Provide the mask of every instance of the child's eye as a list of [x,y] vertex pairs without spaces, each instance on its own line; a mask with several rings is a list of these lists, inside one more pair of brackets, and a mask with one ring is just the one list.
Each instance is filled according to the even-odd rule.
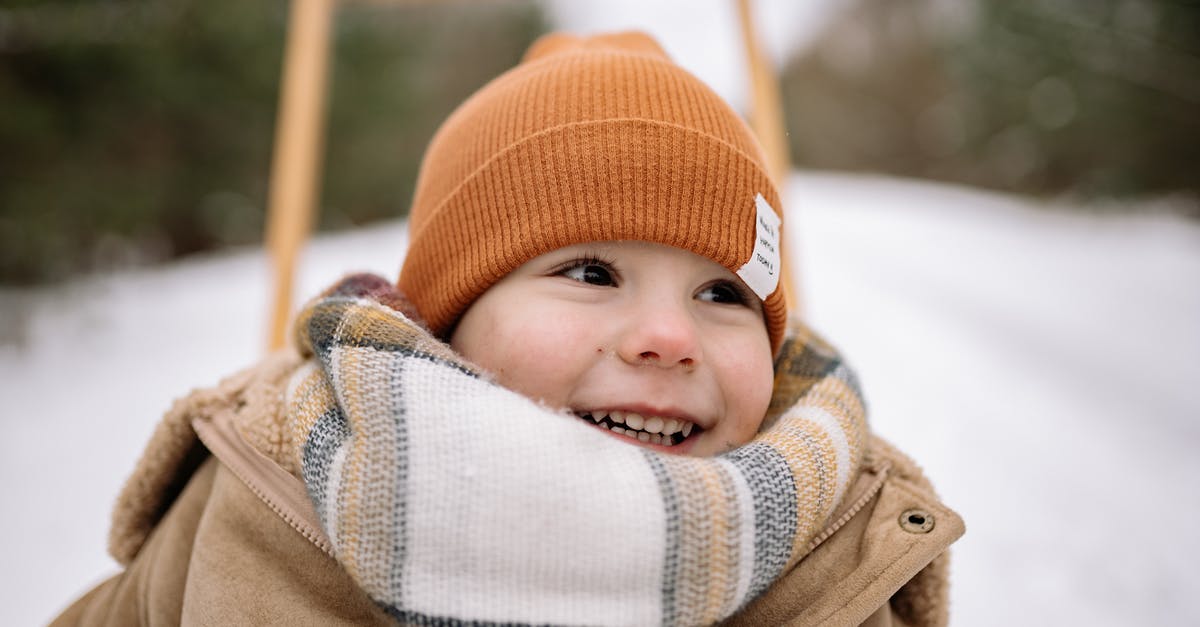
[[728,281],[720,281],[704,287],[698,294],[697,298],[702,301],[711,302],[722,304],[745,304],[749,302],[748,297],[740,286]]
[[605,263],[598,260],[580,260],[559,271],[561,275],[576,281],[597,286],[616,286],[616,281],[613,270]]

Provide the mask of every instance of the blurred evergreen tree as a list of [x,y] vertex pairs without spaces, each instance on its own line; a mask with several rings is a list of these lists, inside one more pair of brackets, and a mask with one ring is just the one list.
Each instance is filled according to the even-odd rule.
[[785,68],[784,91],[791,145],[796,163],[804,167],[878,171],[1036,194],[1068,193],[1123,196],[1200,191],[1200,3],[1165,0],[923,0],[860,0],[832,23],[814,48],[794,57]]
[[380,8],[377,3],[347,4],[339,13],[330,113],[330,130],[325,165],[323,225],[330,227],[407,214],[421,157],[436,127],[467,97],[486,82],[518,63],[528,45],[549,28],[539,6],[530,2],[459,2],[433,2],[429,6]]
[[[0,11],[0,272],[0,283],[19,284],[60,278],[82,270],[156,260],[261,240],[288,3],[283,0],[117,0],[107,1],[25,0],[8,2]],[[321,225],[327,229],[406,213],[419,158],[436,125],[464,97],[488,79],[515,64],[530,41],[546,29],[540,9],[532,2],[450,3],[349,3],[338,9]]]

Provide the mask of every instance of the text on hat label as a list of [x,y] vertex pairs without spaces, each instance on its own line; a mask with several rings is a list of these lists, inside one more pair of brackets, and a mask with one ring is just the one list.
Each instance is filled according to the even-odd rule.
[[748,260],[736,273],[763,301],[777,289],[779,280],[780,255],[779,250],[779,236],[781,219],[760,192],[755,198],[756,214],[756,236],[754,249]]

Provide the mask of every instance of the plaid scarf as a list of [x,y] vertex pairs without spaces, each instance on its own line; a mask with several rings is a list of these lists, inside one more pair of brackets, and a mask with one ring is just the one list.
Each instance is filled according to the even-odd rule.
[[726,618],[766,589],[804,555],[831,518],[861,464],[867,431],[864,408],[854,377],[832,349],[797,324],[776,362],[775,393],[763,428],[752,442],[714,458],[694,458],[650,451],[609,437],[564,411],[548,408],[498,385],[405,315],[405,300],[381,277],[357,275],[346,279],[305,307],[295,326],[300,349],[309,360],[290,382],[287,394],[288,421],[299,447],[297,465],[339,562],[368,595],[403,623],[444,625],[541,624],[708,624]]

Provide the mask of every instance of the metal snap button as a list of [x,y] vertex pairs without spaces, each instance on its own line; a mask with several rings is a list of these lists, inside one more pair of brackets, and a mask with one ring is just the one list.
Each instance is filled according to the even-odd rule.
[[902,529],[910,533],[922,534],[930,532],[934,528],[935,520],[933,515],[926,510],[918,509],[911,509],[902,513],[899,519],[899,523]]

